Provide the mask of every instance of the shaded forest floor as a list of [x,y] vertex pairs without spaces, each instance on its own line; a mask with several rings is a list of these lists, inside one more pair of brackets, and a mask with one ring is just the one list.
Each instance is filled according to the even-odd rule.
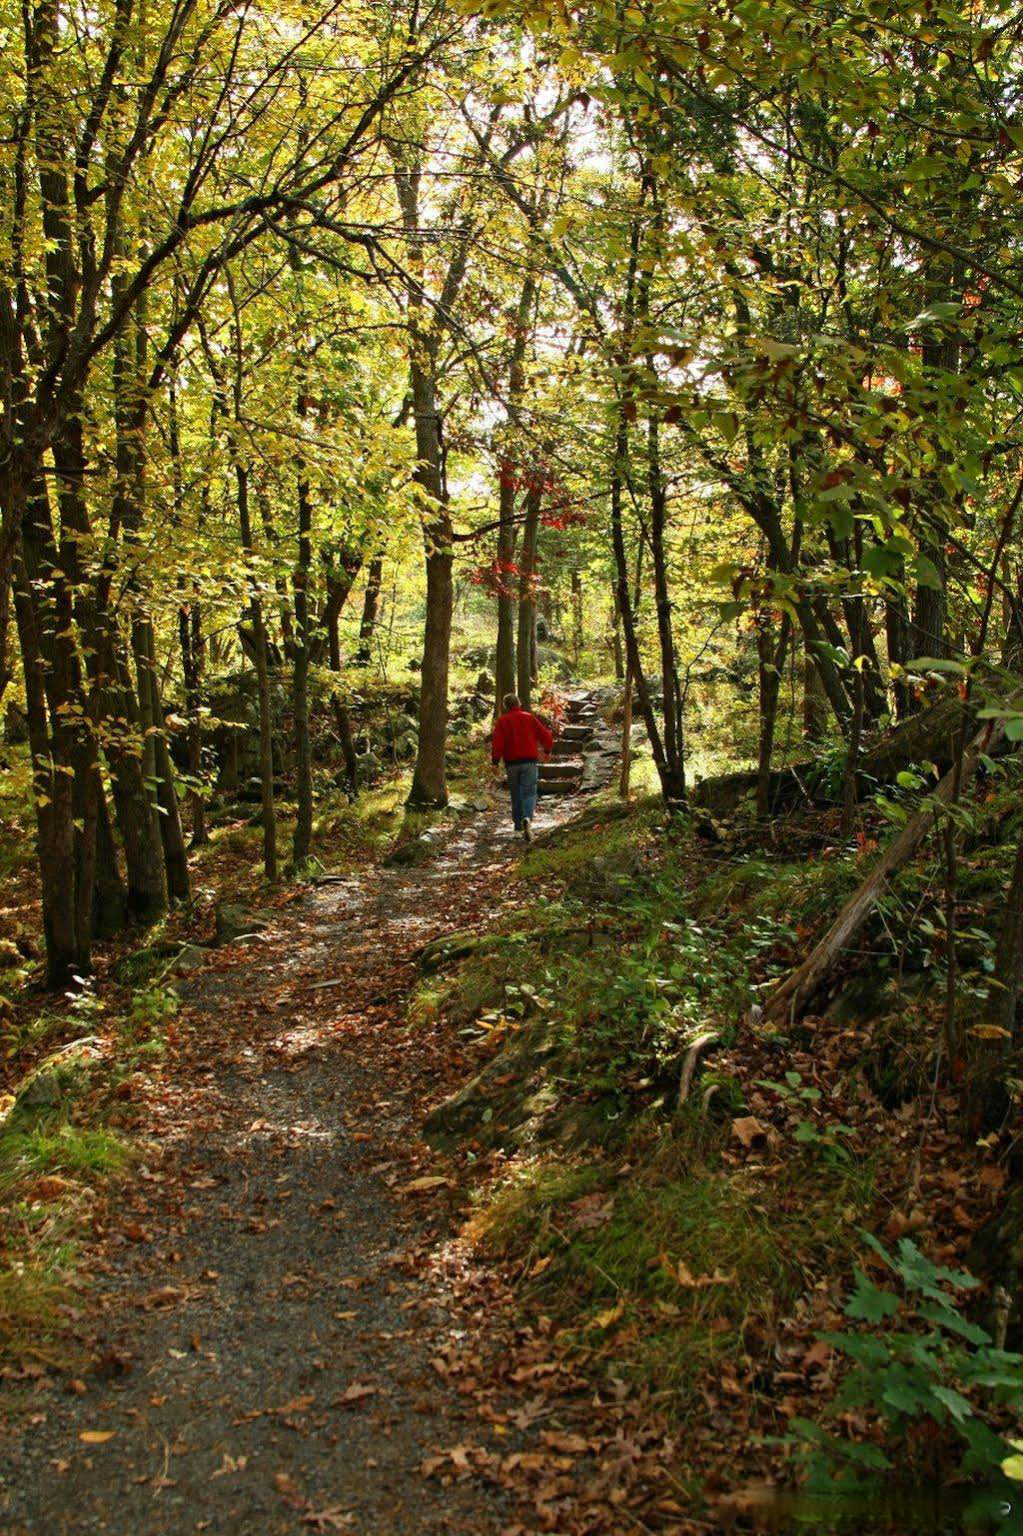
[[[934,1068],[943,996],[940,937],[924,922],[890,955],[884,927],[902,911],[927,912],[928,870],[912,869],[821,1011],[786,1032],[759,1030],[750,1002],[793,962],[871,857],[877,824],[850,848],[827,813],[792,818],[774,833],[737,824],[713,847],[649,799],[624,808],[607,793],[545,806],[532,850],[514,841],[502,806],[450,816],[430,846],[357,843],[338,877],[280,895],[249,937],[198,953],[160,1019],[160,981],[142,967],[112,1058],[97,1014],[95,1046],[60,1090],[103,1096],[103,1118],[40,1116],[20,1132],[21,1179],[8,1233],[7,1285],[16,1284],[23,1239],[26,1296],[1,1295],[1,1331],[0,1530],[18,1536],[45,1531],[167,1536],[195,1530],[271,1536],[311,1529],[388,1536],[433,1532],[582,1536],[791,1528],[785,1501],[764,1490],[791,1478],[790,1424],[825,1416],[844,1364],[821,1334],[840,1326],[856,1263],[882,1282],[862,1235],[915,1242],[938,1261],[960,1265],[1003,1198],[1016,1138],[1011,1126],[979,1143],[960,1127],[955,1091]],[[1009,851],[1004,829],[1019,792],[1012,772],[986,802],[999,837],[978,844],[965,863],[964,910],[979,937],[962,985],[977,988]],[[873,1516],[853,1510],[851,1530],[945,1530],[947,1511]],[[709,1026],[716,1035],[688,1080],[689,1043]],[[877,1433],[866,1413],[842,1421],[857,1442]],[[935,1467],[946,1449],[939,1433],[916,1448]],[[52,1285],[31,1264],[49,1250]]]
[[[285,1532],[312,1529],[373,1533],[519,1531],[521,1506],[565,1491],[565,1474],[603,1445],[621,1440],[625,1464],[641,1456],[650,1425],[626,1442],[622,1402],[608,1401],[605,1417],[578,1397],[585,1384],[552,1350],[548,1327],[521,1323],[503,1278],[454,1238],[465,1201],[454,1164],[429,1149],[419,1136],[423,1107],[465,1076],[460,1037],[447,1026],[403,1023],[403,1000],[416,979],[422,945],[454,929],[485,928],[507,899],[508,862],[520,852],[501,812],[462,820],[437,857],[417,869],[374,867],[277,908],[268,930],[209,954],[201,970],[177,986],[182,998],[161,1071],[126,1079],[123,1096],[135,1152],[95,1210],[77,1265],[90,1284],[70,1311],[72,1335],[59,1341],[64,1370],[51,1370],[46,1352],[31,1348],[4,1372],[8,1411],[0,1444],[0,1526],[12,1536],[41,1532]],[[608,1488],[585,1497],[611,1514],[617,1462]],[[547,824],[572,815],[571,801],[543,814]],[[583,1409],[587,1435],[572,1426]]]

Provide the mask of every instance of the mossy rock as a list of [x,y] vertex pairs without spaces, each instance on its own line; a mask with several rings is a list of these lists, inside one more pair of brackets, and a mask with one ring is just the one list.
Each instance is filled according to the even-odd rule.
[[464,931],[459,931],[443,936],[427,944],[419,954],[420,969],[427,975],[445,969],[455,962],[471,955],[493,943],[493,938]]
[[138,985],[149,981],[161,973],[169,975],[184,975],[199,969],[205,963],[206,951],[203,947],[178,941],[162,941],[138,950],[121,958],[113,968],[113,978],[121,984]]
[[431,1145],[448,1150],[469,1139],[492,1145],[520,1146],[527,1137],[527,1124],[551,1109],[556,1101],[552,1083],[545,1077],[544,1066],[557,1049],[548,1019],[537,1019],[520,1028],[476,1077],[434,1109],[424,1120],[424,1133]]
[[234,942],[244,936],[265,931],[270,925],[273,916],[268,912],[255,910],[242,903],[221,902],[216,906],[215,917],[216,943],[220,945]]
[[7,1125],[44,1118],[64,1111],[88,1091],[102,1055],[99,1042],[91,1037],[72,1043],[44,1061],[18,1087],[6,1119]]

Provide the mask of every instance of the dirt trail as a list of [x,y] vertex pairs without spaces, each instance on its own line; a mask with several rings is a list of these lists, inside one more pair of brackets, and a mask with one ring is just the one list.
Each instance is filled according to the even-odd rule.
[[[451,1041],[402,1027],[402,997],[415,975],[415,954],[423,944],[500,904],[503,872],[518,850],[503,812],[458,820],[441,855],[420,869],[374,869],[283,907],[271,932],[220,951],[186,988],[180,1054],[149,1111],[161,1154],[136,1171],[92,1257],[105,1307],[77,1393],[44,1378],[4,1429],[0,1450],[0,1530],[9,1536],[72,1532],[156,1536],[205,1531],[261,1536],[315,1529],[395,1536],[432,1532],[498,1533],[511,1527],[511,1507],[496,1481],[423,1477],[423,1459],[481,1436],[477,1400],[446,1380],[436,1361],[465,1337],[466,1316],[452,1293],[453,1264],[444,1254],[454,1194],[443,1186],[415,1195],[402,1190],[426,1165],[417,1133],[423,1110],[451,1084]],[[541,827],[570,818],[579,801],[564,800],[541,811]]]

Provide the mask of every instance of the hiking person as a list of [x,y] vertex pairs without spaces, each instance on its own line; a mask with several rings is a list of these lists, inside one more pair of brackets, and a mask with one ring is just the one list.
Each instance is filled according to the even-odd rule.
[[549,729],[522,705],[517,695],[510,693],[503,697],[504,711],[495,724],[492,737],[492,760],[495,767],[504,761],[515,830],[521,832],[526,842],[530,841],[538,787],[538,755],[540,750],[547,759],[554,743]]

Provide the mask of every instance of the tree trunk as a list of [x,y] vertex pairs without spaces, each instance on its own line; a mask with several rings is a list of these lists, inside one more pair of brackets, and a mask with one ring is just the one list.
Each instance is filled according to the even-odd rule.
[[664,538],[667,515],[667,499],[660,463],[658,421],[652,413],[648,419],[647,452],[648,488],[651,511],[650,534],[657,624],[662,672],[665,769],[662,778],[662,790],[666,801],[684,802],[686,798],[684,727],[676,653],[673,632],[671,605]]
[[11,583],[13,563],[13,541],[6,540],[0,535],[0,707],[2,707],[3,698],[12,676],[10,657],[11,613]]
[[516,664],[516,691],[524,708],[530,709],[534,676],[536,604],[535,576],[540,510],[542,492],[538,481],[527,490],[525,515],[519,563]]
[[621,634],[621,624],[616,598],[613,592],[611,614],[611,641],[615,681],[623,681],[626,676],[626,671]]
[[358,794],[358,760],[353,737],[349,712],[339,695],[335,692],[331,699],[337,733],[346,769],[347,786],[350,796],[353,800]]
[[416,477],[430,504],[424,520],[427,588],[420,698],[418,751],[408,805],[418,809],[440,808],[447,804],[446,759],[450,642],[453,607],[453,564],[452,529],[442,471],[442,449],[434,372],[436,357],[428,350],[425,364],[421,362],[414,342],[411,375],[418,458]]
[[758,820],[768,820],[772,811],[770,795],[771,770],[779,700],[784,666],[792,630],[791,618],[786,611],[783,616],[776,644],[765,617],[757,626],[759,694],[759,735],[756,792],[756,812]]
[[96,793],[96,843],[95,876],[92,895],[92,933],[97,938],[110,938],[123,927],[127,911],[125,886],[119,871],[107,797],[101,781]]
[[57,550],[48,491],[41,472],[21,505],[21,542],[16,609],[28,706],[30,743],[37,772],[37,825],[49,982],[57,987],[89,969],[95,849],[95,796],[98,783],[96,745],[75,643],[73,584],[69,577],[67,553]]
[[[338,553],[337,563],[324,559],[326,588],[326,598],[317,628],[326,636],[327,644],[328,665],[332,671],[341,672],[339,621],[362,564],[362,556],[357,550],[342,547]],[[316,660],[320,661],[322,654],[322,640],[318,638],[316,649]]]
[[[191,601],[187,595],[187,577],[179,572],[178,634],[181,657],[187,727],[188,765],[191,782],[188,795],[192,825],[191,841],[194,848],[207,842],[203,799],[201,789],[202,765],[202,686],[203,664],[202,610],[197,590],[193,590]],[[178,417],[176,379],[172,376],[168,391],[168,445],[172,468],[175,523],[179,524],[183,515],[185,499]],[[203,512],[207,510],[207,496],[202,501]]]
[[580,670],[584,640],[583,617],[583,594],[581,574],[578,568],[573,567],[571,574],[573,641],[573,654],[576,673]]
[[372,658],[372,647],[378,615],[383,569],[383,554],[376,554],[369,563],[359,631],[359,643],[355,658],[357,665],[368,665]]
[[[888,660],[890,668],[903,669],[909,660],[909,622],[903,593],[888,592],[885,597],[884,604]],[[895,719],[900,722],[908,719],[913,709],[913,701],[911,691],[903,676],[894,674],[891,682]]]
[[156,795],[160,820],[159,824],[166,871],[168,895],[170,899],[187,902],[191,895],[188,861],[180,815],[180,806],[176,790],[176,774],[168,743],[153,650],[154,637],[150,625],[149,632],[148,674],[150,690],[150,707],[153,720],[153,736],[156,778]]
[[[269,675],[267,636],[262,605],[256,581],[253,575],[249,608],[253,646],[253,661],[257,684],[261,805],[264,873],[268,884],[276,885],[278,874],[273,769],[273,730]],[[236,492],[241,542],[250,563],[254,554],[249,498],[249,480],[247,466],[236,456],[235,467]]]
[[189,791],[192,826],[191,842],[194,848],[207,842],[204,799],[201,788],[202,768],[202,686],[204,649],[201,604],[195,595],[188,601],[182,600],[177,612],[186,708],[189,774],[192,781]]
[[497,606],[497,628],[495,654],[495,719],[503,710],[503,700],[506,695],[515,691],[517,682],[516,597],[512,583],[516,544],[515,505],[516,479],[511,461],[506,458],[501,461],[499,488],[499,521],[496,560]]
[[802,667],[803,687],[803,707],[802,712],[803,736],[806,741],[816,743],[822,742],[827,735],[828,702],[821,679],[819,670],[810,654],[804,650]]
[[311,566],[312,503],[310,489],[304,468],[300,466],[297,489],[298,505],[298,557],[294,574],[295,646],[293,669],[293,704],[297,807],[293,841],[293,864],[299,869],[310,856],[312,829],[312,771],[309,726],[309,701],[308,688],[310,653],[309,585]]
[[23,662],[29,742],[34,766],[33,783],[48,985],[55,988],[67,985],[79,966],[74,881],[68,876],[73,867],[74,847],[73,813],[70,781],[56,760],[51,741],[44,678],[45,663],[41,648],[32,586],[20,559],[15,566],[15,613]]
[[625,678],[623,702],[621,761],[619,784],[619,796],[621,800],[628,801],[630,797],[631,773],[632,759],[631,736],[633,716],[633,687],[631,671],[628,671]]

